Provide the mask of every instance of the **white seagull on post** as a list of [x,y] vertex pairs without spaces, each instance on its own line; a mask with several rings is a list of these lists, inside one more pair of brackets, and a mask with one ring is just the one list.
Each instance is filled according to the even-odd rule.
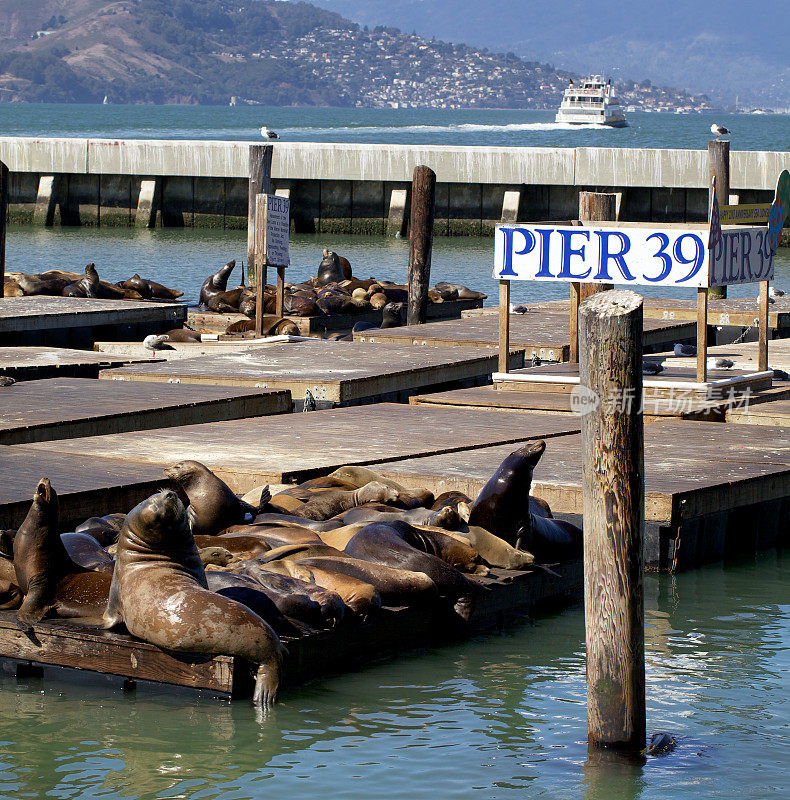
[[724,127],[714,123],[712,124],[710,129],[711,133],[715,134],[718,140],[720,136],[731,135],[731,131]]
[[260,126],[260,132],[263,138],[271,140],[275,139],[279,139],[279,135],[276,132],[269,129],[265,126]]

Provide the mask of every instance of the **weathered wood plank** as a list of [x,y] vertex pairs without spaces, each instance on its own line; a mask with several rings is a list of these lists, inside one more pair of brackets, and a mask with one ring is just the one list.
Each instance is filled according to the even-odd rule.
[[[434,322],[426,326],[405,326],[398,328],[354,333],[354,341],[360,341],[420,345],[496,348],[499,341],[499,322],[496,316],[486,314],[454,320]],[[510,350],[523,349],[527,360],[533,356],[552,361],[568,361],[570,350],[570,324],[568,318],[560,314],[529,314],[510,314]],[[647,347],[663,347],[668,343],[695,339],[694,326],[689,323],[680,323],[657,320],[645,320],[643,344]]]
[[[748,371],[757,371],[759,364],[759,345],[757,341],[734,344],[715,345],[708,347],[708,358],[726,358],[734,362],[734,369]],[[768,364],[770,368],[779,369],[790,371],[790,338],[784,339],[773,339],[768,342]],[[659,361],[665,366],[688,367],[696,364],[696,357],[677,357],[670,349],[668,351],[649,355],[649,360],[654,361]]]
[[80,522],[89,517],[128,510],[169,483],[162,475],[161,467],[109,458],[60,452],[56,442],[51,451],[38,451],[29,449],[40,445],[0,446],[0,528],[17,528],[29,509],[36,483],[43,477],[49,477],[59,497],[61,523],[64,527]]
[[729,411],[726,418],[728,423],[747,424],[765,426],[779,426],[785,429],[790,428],[790,399],[768,401]]
[[147,429],[285,413],[291,411],[291,396],[287,391],[218,387],[203,387],[105,381],[74,378],[56,378],[18,383],[3,389],[0,410],[0,444],[18,444]]
[[[301,399],[309,389],[317,401],[342,404],[394,393],[412,393],[417,389],[469,379],[485,379],[497,369],[497,351],[485,353],[473,348],[455,349],[451,352],[440,347],[417,348],[366,343],[313,340],[298,342],[270,344],[247,352],[222,354],[181,360],[160,364],[146,364],[127,369],[103,371],[101,379],[188,383],[285,389],[291,391],[294,400]],[[518,353],[511,356],[511,366],[515,368],[524,361]]]
[[402,458],[560,435],[581,430],[577,417],[523,414],[516,426],[511,413],[471,409],[432,408],[383,403],[379,404],[291,415],[202,424],[26,445],[24,450],[77,455],[83,460],[98,457],[125,459],[131,470],[134,463],[168,465],[184,459],[195,459],[208,465],[236,491],[245,492],[265,483],[285,483],[327,473],[346,464],[377,463]]
[[152,359],[142,356],[102,354],[84,350],[50,347],[0,347],[0,374],[22,381],[53,377],[73,377],[96,378],[101,369],[119,367],[134,363],[150,361]]

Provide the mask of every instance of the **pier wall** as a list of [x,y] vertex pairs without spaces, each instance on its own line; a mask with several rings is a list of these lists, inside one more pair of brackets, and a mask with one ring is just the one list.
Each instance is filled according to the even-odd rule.
[[[577,219],[579,191],[621,192],[620,219],[625,221],[694,222],[706,220],[708,168],[706,150],[588,148],[473,147],[276,142],[272,170],[273,190],[290,195],[295,232],[381,234],[398,227],[398,214],[408,219],[408,200],[403,204],[403,190],[408,190],[415,165],[426,164],[437,172],[436,235],[486,235],[516,203],[518,221]],[[142,181],[156,181],[156,207],[143,224],[245,229],[247,217],[248,142],[153,140],[61,139],[0,137],[0,158],[10,169],[9,218],[11,222],[72,225],[132,226],[140,223],[139,207]],[[742,203],[770,202],[779,171],[790,168],[790,152],[734,151],[731,156],[731,190]]]

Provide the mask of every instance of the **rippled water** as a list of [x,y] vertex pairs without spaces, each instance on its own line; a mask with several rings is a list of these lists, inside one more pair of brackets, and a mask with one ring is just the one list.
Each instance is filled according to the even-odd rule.
[[648,575],[645,584],[648,731],[669,730],[679,741],[674,754],[649,758],[644,766],[587,763],[583,613],[580,607],[512,626],[503,633],[409,655],[378,666],[287,690],[275,710],[260,718],[245,701],[228,703],[186,694],[148,693],[125,695],[118,686],[0,677],[0,796],[12,798],[174,798],[238,800],[266,797],[415,798],[430,792],[447,798],[581,798],[595,800],[643,798],[785,798],[790,781],[790,700],[790,561],[771,551],[738,564],[716,565],[676,577]]
[[[207,275],[234,257],[240,265],[246,258],[246,231],[189,229],[52,228],[9,226],[7,238],[7,270],[29,272],[58,268],[82,272],[87,263],[94,261],[101,276],[114,282],[129,277],[135,272],[184,291],[186,300],[196,302],[201,284]],[[356,277],[407,281],[408,238],[398,239],[380,236],[291,235],[290,246],[292,266],[287,270],[287,280],[297,282],[315,274],[325,246],[349,258]],[[496,305],[498,296],[498,282],[492,278],[494,238],[435,237],[431,273],[432,281],[460,282],[488,294],[486,305]],[[511,298],[515,303],[568,297],[568,287],[560,283],[541,283],[514,280],[511,285]],[[790,290],[790,248],[783,248],[776,254],[775,283]],[[693,290],[662,287],[635,287],[644,295],[695,299]],[[729,287],[729,297],[756,296],[757,284]],[[241,272],[238,266],[228,285],[241,280]]]

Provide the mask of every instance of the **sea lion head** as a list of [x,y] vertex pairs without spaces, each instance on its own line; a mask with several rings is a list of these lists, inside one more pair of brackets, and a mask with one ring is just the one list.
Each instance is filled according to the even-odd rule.
[[34,513],[39,524],[44,525],[57,525],[59,510],[59,502],[57,494],[51,484],[49,478],[42,478],[37,485],[33,498],[33,502],[29,514]]
[[227,282],[231,273],[235,267],[235,259],[233,259],[228,262],[213,275],[210,278],[212,288],[215,288],[224,291],[227,286]]
[[381,329],[402,326],[402,314],[405,304],[401,302],[388,302],[383,308],[382,313],[383,315]]
[[325,249],[323,253],[323,258],[319,266],[317,276],[318,283],[322,286],[329,283],[338,283],[344,280],[346,276],[344,275],[339,258],[336,253]]
[[189,485],[198,478],[209,475],[214,477],[208,468],[201,463],[193,460],[185,460],[171,466],[167,467],[163,470],[165,476],[174,481],[186,491]]
[[358,491],[358,500],[360,505],[364,503],[373,502],[379,502],[387,504],[392,504],[397,502],[399,498],[399,492],[395,489],[382,483],[376,481],[372,481],[362,486]]
[[129,512],[124,523],[124,528],[132,533],[147,546],[153,550],[167,549],[169,545],[173,544],[173,531],[187,529],[186,512],[183,504],[176,493],[172,490],[166,489],[148,498]]

